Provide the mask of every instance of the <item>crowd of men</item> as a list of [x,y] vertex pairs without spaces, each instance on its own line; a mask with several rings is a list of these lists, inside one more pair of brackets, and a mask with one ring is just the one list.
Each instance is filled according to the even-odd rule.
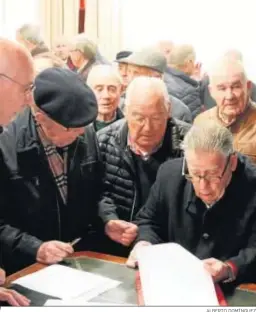
[[[51,51],[44,42],[37,27],[30,25],[25,25],[17,30],[16,42],[0,39],[0,125],[0,266],[5,270],[0,270],[0,284],[5,282],[5,274],[11,274],[37,261],[46,264],[58,263],[77,250],[90,250],[127,257],[127,266],[135,268],[137,264],[136,254],[138,249],[154,243],[176,242],[201,259],[214,281],[235,286],[245,282],[256,282],[256,155],[256,110],[254,85],[247,77],[240,54],[236,51],[227,51],[204,76],[200,75],[200,68],[195,64],[196,54],[192,46],[160,42],[154,46],[144,48],[139,51],[120,51],[113,62],[107,61],[100,53],[95,43],[81,33],[71,40],[61,39]],[[15,291],[1,287],[0,292],[0,301],[6,301],[12,305],[29,305],[29,300]],[[78,244],[72,248],[70,241],[81,238]]]

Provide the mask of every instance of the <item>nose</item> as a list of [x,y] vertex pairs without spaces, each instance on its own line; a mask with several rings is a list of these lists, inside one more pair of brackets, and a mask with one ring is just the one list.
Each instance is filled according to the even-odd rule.
[[109,93],[107,89],[108,88],[104,88],[102,91],[102,98],[109,98]]
[[148,132],[152,129],[151,124],[149,119],[146,119],[143,126],[143,130],[147,132]]
[[228,99],[228,100],[232,99],[234,94],[232,88],[227,88],[225,94],[226,99]]
[[209,183],[206,179],[202,178],[201,178],[199,182],[199,187],[200,191],[201,191],[205,190],[209,188]]

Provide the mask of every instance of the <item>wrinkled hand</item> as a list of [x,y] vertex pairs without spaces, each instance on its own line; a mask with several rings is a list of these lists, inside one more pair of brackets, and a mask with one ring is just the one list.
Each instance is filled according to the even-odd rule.
[[74,252],[74,250],[70,244],[59,241],[50,241],[42,244],[39,249],[37,253],[37,259],[36,257],[37,262],[39,262],[45,264],[52,264],[57,263],[61,261],[65,258],[70,255]]
[[3,285],[5,283],[6,275],[5,271],[4,270],[0,268],[0,285]]
[[203,261],[205,269],[210,273],[214,281],[214,282],[218,282],[222,280],[224,280],[228,278],[228,266],[223,262],[214,258],[204,259]]
[[138,232],[138,228],[135,224],[121,220],[109,220],[105,226],[105,232],[112,240],[121,244],[125,246],[128,246],[132,243],[136,237]]
[[152,244],[146,241],[141,241],[137,243],[134,247],[130,253],[130,254],[127,261],[126,262],[126,266],[130,268],[136,268],[137,266],[137,253],[138,249],[144,246],[148,246]]
[[4,288],[0,287],[0,301],[7,302],[12,306],[29,306],[30,304],[30,300],[24,296],[20,294],[14,290]]

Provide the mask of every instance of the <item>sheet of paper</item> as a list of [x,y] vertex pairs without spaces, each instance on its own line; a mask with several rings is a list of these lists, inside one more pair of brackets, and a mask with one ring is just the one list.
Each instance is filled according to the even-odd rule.
[[146,305],[177,305],[190,306],[194,305],[203,306],[219,305],[216,294],[214,284],[210,275],[203,267],[203,262],[179,245],[174,243],[168,243],[166,244],[162,244],[150,246],[145,246],[138,250],[138,262],[140,273],[144,300]]
[[45,306],[131,306],[129,305],[122,305],[114,303],[108,302],[91,302],[85,301],[81,299],[65,300],[60,300],[48,299],[44,305]]
[[110,289],[118,286],[121,282],[108,278],[87,272],[56,264],[47,267],[39,271],[18,279],[13,282],[14,283],[33,290],[44,294],[60,298],[61,299],[73,299],[78,298],[87,301]]

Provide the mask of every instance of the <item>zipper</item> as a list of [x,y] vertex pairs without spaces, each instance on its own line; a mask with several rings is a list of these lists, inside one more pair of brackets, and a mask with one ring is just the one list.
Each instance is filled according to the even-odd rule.
[[130,220],[128,221],[132,222],[134,212],[135,208],[136,201],[137,197],[137,193],[135,185],[134,188],[134,199],[132,208],[130,216]]

